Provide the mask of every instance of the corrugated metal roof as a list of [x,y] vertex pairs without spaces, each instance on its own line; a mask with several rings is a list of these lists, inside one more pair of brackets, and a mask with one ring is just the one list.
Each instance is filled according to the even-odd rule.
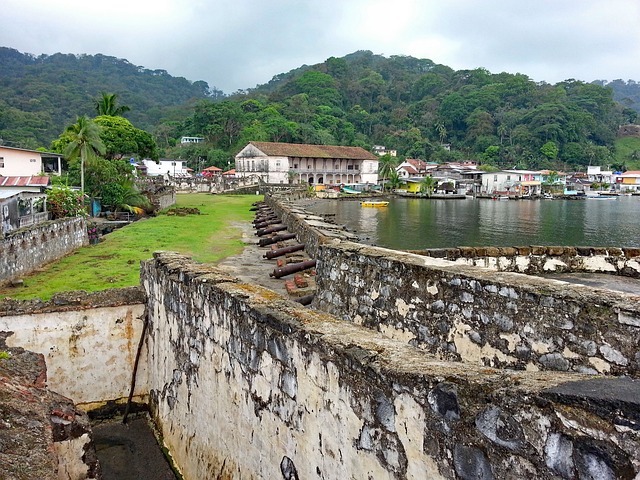
[[254,146],[267,155],[272,156],[298,157],[305,158],[326,158],[345,159],[368,160],[378,160],[377,156],[360,147],[339,146],[300,144],[294,144],[275,142],[249,142]]
[[50,177],[46,176],[5,176],[7,177],[0,176],[0,187],[17,187],[40,186],[48,186],[50,182]]
[[63,156],[62,154],[51,152],[46,152],[35,150],[26,149],[14,147],[4,146],[6,145],[0,145],[0,149],[5,149],[17,151],[30,152],[37,153],[41,155],[41,156],[52,157],[58,157],[62,158]]

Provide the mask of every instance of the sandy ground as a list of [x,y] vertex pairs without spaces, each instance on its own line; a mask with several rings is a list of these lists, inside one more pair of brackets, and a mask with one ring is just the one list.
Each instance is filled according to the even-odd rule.
[[[248,223],[239,223],[234,226],[242,230],[242,240],[245,245],[243,252],[235,256],[228,257],[217,264],[218,266],[223,267],[226,272],[244,282],[252,283],[260,285],[287,296],[284,279],[276,279],[269,276],[276,267],[276,259],[267,259],[263,257],[270,247],[259,247],[258,244],[260,237],[255,236],[255,230],[252,224]],[[292,245],[294,241],[290,241]]]

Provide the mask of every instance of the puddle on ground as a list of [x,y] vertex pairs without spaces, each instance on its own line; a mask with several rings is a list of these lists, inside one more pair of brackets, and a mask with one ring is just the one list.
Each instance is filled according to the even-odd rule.
[[97,457],[100,463],[104,480],[176,480],[177,478],[173,472],[158,443],[146,415],[139,415],[128,419],[127,423],[123,424],[120,418],[92,424]]

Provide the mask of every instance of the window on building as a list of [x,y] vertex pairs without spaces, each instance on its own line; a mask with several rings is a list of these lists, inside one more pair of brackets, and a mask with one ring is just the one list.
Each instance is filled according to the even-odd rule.
[[0,157],[0,168],[4,168],[4,157]]
[[498,180],[498,176],[496,175],[494,175],[494,182],[497,182]]
[[507,181],[509,181],[511,180],[511,176],[509,175],[507,175],[507,179],[506,177]]

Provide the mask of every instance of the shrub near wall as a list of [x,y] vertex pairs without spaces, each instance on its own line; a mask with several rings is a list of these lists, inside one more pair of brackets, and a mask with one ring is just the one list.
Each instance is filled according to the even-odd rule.
[[30,273],[39,267],[63,257],[80,247],[88,244],[88,239],[85,219],[81,217],[75,217],[56,220],[11,232],[0,242],[0,282],[10,281]]

